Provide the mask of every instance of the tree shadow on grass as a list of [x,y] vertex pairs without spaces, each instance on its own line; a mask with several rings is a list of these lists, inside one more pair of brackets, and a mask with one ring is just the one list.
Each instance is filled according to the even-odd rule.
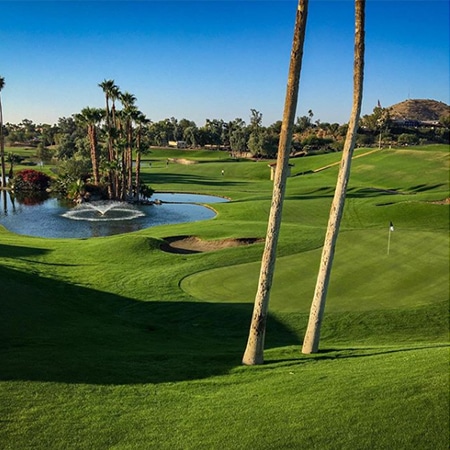
[[10,245],[0,244],[0,258],[21,258],[33,256],[38,255],[44,255],[50,252],[51,250],[39,248],[31,247],[27,247],[14,245]]
[[274,364],[285,367],[293,367],[311,362],[343,360],[344,359],[364,358],[376,356],[383,356],[391,354],[402,353],[421,350],[427,351],[442,348],[449,348],[450,344],[436,343],[428,345],[417,345],[405,344],[396,348],[392,347],[384,347],[380,346],[376,347],[360,347],[356,348],[350,347],[344,347],[324,349],[320,349],[317,353],[309,354],[302,354],[299,347],[297,357],[284,358],[278,359],[265,359],[266,364]]
[[[240,364],[246,341],[252,309],[252,304],[227,304],[184,302],[143,302],[24,272],[0,267],[2,286],[0,325],[0,380],[14,380],[69,383],[110,384],[161,383],[198,379],[225,373]],[[297,342],[296,336],[273,317],[269,317],[268,326],[272,329],[270,346],[280,346]]]

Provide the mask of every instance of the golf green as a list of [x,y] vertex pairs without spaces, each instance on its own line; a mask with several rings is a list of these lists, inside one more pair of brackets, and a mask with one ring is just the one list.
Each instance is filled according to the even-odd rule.
[[[448,246],[449,242],[447,233],[402,230],[391,232],[389,254],[387,250],[389,236],[387,230],[369,230],[345,231],[339,236],[329,291],[327,307],[328,311],[361,311],[368,310],[412,307],[446,299],[448,294]],[[253,302],[257,286],[260,264],[257,262],[212,269],[193,274],[183,279],[181,285],[182,289],[199,300],[215,302]],[[311,303],[320,259],[321,249],[278,258],[271,297],[271,308],[275,311],[308,311]]]

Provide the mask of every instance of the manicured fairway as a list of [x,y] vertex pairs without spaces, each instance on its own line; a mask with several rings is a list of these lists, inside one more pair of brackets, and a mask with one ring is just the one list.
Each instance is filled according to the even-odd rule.
[[[449,299],[449,207],[443,200],[449,197],[447,145],[376,151],[355,159],[336,255],[318,354],[305,356],[300,353],[338,166],[313,172],[340,159],[336,153],[293,160],[293,175],[288,181],[266,337],[265,365],[254,367],[241,366],[256,289],[263,242],[190,254],[167,253],[160,248],[168,238],[194,236],[199,240],[264,239],[272,189],[267,162],[235,161],[227,153],[212,151],[153,150],[143,178],[156,190],[207,193],[226,196],[231,202],[212,205],[218,214],[213,220],[150,228],[133,233],[90,239],[43,239],[16,235],[0,228],[0,448],[11,450],[193,449],[197,450],[350,449],[447,450],[449,445],[448,305]],[[166,164],[167,157],[195,159],[196,165]],[[395,227],[387,254],[390,220]]]

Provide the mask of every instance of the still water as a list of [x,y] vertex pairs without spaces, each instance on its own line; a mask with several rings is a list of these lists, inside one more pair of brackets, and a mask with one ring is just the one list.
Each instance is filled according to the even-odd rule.
[[203,205],[229,201],[224,198],[206,195],[172,193],[155,193],[152,197],[152,201],[159,200],[163,203],[159,205],[139,205],[135,207],[138,212],[131,217],[126,217],[122,219],[116,217],[112,220],[107,220],[107,216],[99,216],[97,220],[74,220],[69,213],[75,209],[71,205],[54,198],[50,198],[39,204],[29,205],[17,201],[13,203],[7,194],[7,210],[5,213],[3,206],[0,215],[0,225],[12,232],[23,235],[51,238],[83,238],[107,236],[131,232],[154,226],[192,222],[210,219],[216,215],[213,210]]

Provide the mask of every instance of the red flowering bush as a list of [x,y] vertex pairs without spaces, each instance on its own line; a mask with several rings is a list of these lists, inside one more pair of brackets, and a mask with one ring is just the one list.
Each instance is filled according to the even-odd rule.
[[51,178],[44,173],[31,169],[25,169],[20,171],[16,174],[14,178],[13,183],[14,190],[24,190],[45,191],[50,185]]

